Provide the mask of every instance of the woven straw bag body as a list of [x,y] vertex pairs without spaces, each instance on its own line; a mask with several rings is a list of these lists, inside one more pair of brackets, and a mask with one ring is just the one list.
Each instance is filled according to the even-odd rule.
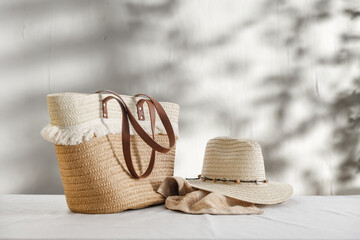
[[[174,142],[178,136],[178,129],[177,125],[179,108],[177,104],[169,103],[159,103],[154,100],[120,95],[111,94],[80,94],[68,93],[48,95],[47,99],[50,118],[50,124],[42,130],[42,136],[47,140],[55,143],[55,147],[67,203],[70,210],[81,213],[114,213],[129,209],[136,209],[163,203],[165,199],[156,191],[165,177],[174,175],[175,146]],[[132,125],[135,117],[136,113],[138,126]],[[163,118],[167,118],[168,122],[163,123]],[[151,142],[144,134],[151,138]]]

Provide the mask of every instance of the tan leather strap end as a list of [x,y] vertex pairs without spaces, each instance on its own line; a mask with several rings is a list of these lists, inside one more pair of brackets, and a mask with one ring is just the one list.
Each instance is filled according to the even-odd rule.
[[138,120],[140,121],[144,121],[145,119],[145,115],[143,105],[146,100],[145,99],[141,99],[137,102],[137,106]]

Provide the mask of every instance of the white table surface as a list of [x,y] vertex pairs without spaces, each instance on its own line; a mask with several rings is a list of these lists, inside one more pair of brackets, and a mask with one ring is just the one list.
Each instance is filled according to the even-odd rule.
[[165,209],[164,205],[155,206],[139,210],[131,210],[116,214],[100,215],[90,215],[73,213],[68,209],[63,195],[0,195],[0,239],[295,239],[360,239],[360,195],[352,196],[294,196],[284,203],[276,205],[262,207],[264,214],[260,215],[190,215]]

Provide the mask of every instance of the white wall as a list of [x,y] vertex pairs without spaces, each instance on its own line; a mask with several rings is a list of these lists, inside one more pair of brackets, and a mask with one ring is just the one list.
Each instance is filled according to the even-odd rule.
[[268,179],[291,183],[297,194],[341,194],[360,193],[359,134],[360,99],[359,50],[359,1],[226,1],[220,0],[204,1],[49,1],[45,0],[25,1],[0,1],[0,79],[1,83],[0,168],[0,193],[63,193],[54,147],[41,138],[39,132],[48,121],[45,95],[49,93],[69,91],[74,92],[93,92],[100,89],[111,89],[123,94],[147,93],[162,101],[171,101],[181,104],[180,125],[181,137],[177,147],[175,174],[182,176],[195,176],[200,173],[205,145],[209,138],[223,135],[254,138],[262,144]]

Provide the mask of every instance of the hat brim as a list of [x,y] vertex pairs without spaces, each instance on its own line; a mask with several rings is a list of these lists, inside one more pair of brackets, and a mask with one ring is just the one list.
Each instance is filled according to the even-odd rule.
[[290,198],[293,192],[293,187],[289,184],[275,182],[261,183],[245,183],[223,182],[217,182],[197,180],[188,180],[191,186],[195,188],[217,193],[233,198],[248,202],[259,204],[275,204],[283,202]]

